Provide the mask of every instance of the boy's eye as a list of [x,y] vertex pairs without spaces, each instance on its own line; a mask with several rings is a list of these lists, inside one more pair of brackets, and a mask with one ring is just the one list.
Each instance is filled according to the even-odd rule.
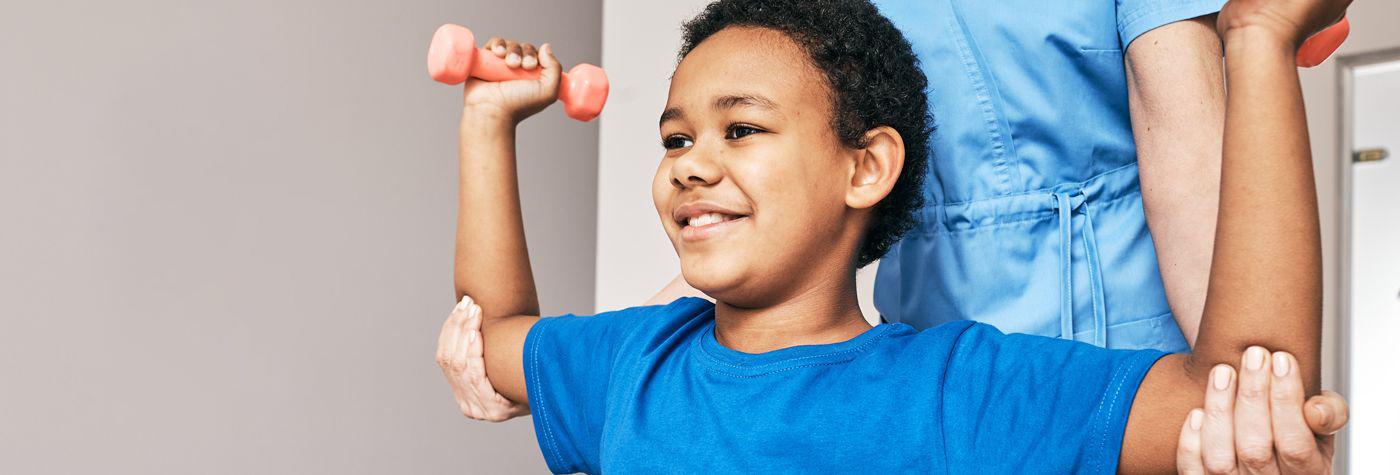
[[762,130],[752,126],[741,124],[736,124],[729,127],[726,132],[726,139],[735,140],[743,138],[750,135],[763,132]]
[[672,135],[663,139],[662,144],[665,149],[670,150],[689,147],[693,145],[693,141],[689,138],[682,135]]

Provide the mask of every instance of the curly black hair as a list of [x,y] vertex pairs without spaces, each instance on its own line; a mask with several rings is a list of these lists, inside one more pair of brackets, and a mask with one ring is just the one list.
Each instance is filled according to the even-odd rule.
[[775,30],[788,36],[807,52],[813,64],[823,73],[832,97],[832,128],[847,147],[864,148],[864,133],[878,126],[888,126],[899,132],[904,141],[905,159],[901,175],[889,195],[876,205],[874,216],[857,256],[857,267],[862,267],[882,257],[915,223],[915,212],[923,206],[923,181],[929,158],[928,143],[932,121],[926,98],[927,79],[921,70],[910,44],[889,20],[868,0],[722,0],[712,3],[683,26],[683,43],[678,57],[682,59],[707,38],[728,27],[754,27]]

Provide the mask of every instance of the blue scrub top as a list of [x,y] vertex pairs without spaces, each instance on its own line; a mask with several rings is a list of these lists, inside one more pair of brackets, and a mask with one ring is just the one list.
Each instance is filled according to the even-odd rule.
[[879,262],[874,303],[886,319],[922,329],[958,319],[987,322],[1004,331],[1061,337],[1113,348],[1185,351],[1189,349],[1169,310],[1143,212],[1129,112],[1124,50],[1137,36],[1158,26],[1217,12],[1224,0],[997,0],[876,1],[911,43],[930,84],[929,99],[935,123],[925,205],[917,226]]

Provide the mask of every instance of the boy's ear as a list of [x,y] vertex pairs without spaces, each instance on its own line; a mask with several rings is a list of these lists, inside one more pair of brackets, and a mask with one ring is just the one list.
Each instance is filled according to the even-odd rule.
[[865,147],[854,152],[851,180],[845,199],[847,206],[856,209],[872,208],[889,194],[900,176],[904,160],[904,144],[901,136],[893,127],[882,126],[869,130],[865,135]]

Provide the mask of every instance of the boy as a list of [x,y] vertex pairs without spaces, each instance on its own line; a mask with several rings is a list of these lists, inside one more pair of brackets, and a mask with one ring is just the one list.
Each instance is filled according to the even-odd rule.
[[[468,347],[484,343],[485,373],[504,397],[531,407],[541,448],[553,471],[848,471],[853,470],[1114,471],[1160,471],[1173,468],[1177,439],[1197,430],[1201,445],[1221,446],[1225,411],[1187,418],[1209,381],[1207,403],[1223,394],[1278,394],[1272,420],[1299,427],[1303,389],[1316,393],[1320,318],[1319,246],[1311,167],[1292,52],[1299,39],[1341,16],[1346,0],[1235,1],[1222,10],[1218,27],[1227,47],[1230,83],[1219,225],[1209,298],[1193,356],[1105,350],[1067,341],[1000,333],[984,325],[958,322],[918,332],[898,323],[869,327],[855,302],[854,269],[879,257],[909,226],[918,203],[928,121],[922,76],[906,41],[864,0],[807,2],[719,1],[686,26],[686,41],[660,126],[665,154],[653,184],[653,198],[688,282],[717,300],[690,299],[592,316],[540,319],[524,243],[513,163],[514,124],[547,106],[557,95],[559,68],[547,45],[540,50],[541,81],[467,84],[461,133],[462,192],[458,234],[457,294],[473,296],[480,308],[463,303],[448,324],[482,331],[444,332],[439,362],[457,367]],[[1304,469],[1321,467],[1326,456],[1315,444],[1300,448],[1266,442]],[[1234,412],[1269,411],[1271,406],[1243,404]],[[1242,372],[1227,365],[1244,352]],[[1252,344],[1285,351],[1274,355]]]

